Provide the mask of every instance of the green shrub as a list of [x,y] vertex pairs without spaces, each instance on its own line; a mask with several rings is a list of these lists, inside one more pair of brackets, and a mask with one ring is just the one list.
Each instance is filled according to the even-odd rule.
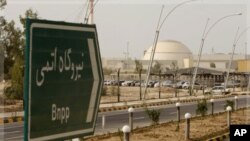
[[234,101],[230,100],[226,100],[226,104],[224,106],[225,111],[227,107],[230,106],[231,106],[233,112],[234,110]]
[[101,96],[106,96],[107,94],[107,88],[108,87],[104,86],[102,91]]
[[154,110],[156,109],[149,110],[147,107],[146,109],[146,113],[151,121],[152,121],[153,126],[154,125],[158,124],[160,115],[160,110]]
[[201,115],[203,118],[206,114],[208,109],[207,107],[207,103],[205,99],[204,99],[200,101],[198,101],[196,112],[197,115]]

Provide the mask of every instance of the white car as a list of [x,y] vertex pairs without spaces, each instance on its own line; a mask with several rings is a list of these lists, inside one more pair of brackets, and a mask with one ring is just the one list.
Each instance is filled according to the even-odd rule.
[[131,85],[133,81],[125,81],[120,85],[125,86],[131,86]]
[[[240,80],[236,80],[234,81],[228,81],[227,83],[227,87],[230,88],[236,87],[240,87],[240,83],[241,85]],[[226,83],[221,83],[221,86],[224,86],[225,84]]]
[[174,84],[173,84],[171,80],[165,80],[167,81],[163,81],[162,84],[163,87],[173,87]]
[[188,81],[180,81],[178,82],[174,85],[176,88],[182,88],[182,85],[186,82]]
[[159,87],[160,85],[159,81],[158,83],[157,81],[154,85],[154,87]]
[[225,90],[224,86],[214,86],[213,88],[209,90],[210,89],[206,89],[205,92],[205,93],[218,94],[229,94],[230,92],[230,91],[227,87]]
[[[194,89],[200,90],[204,88],[203,87],[202,85],[196,82],[194,84]],[[191,85],[190,86],[190,82],[186,82],[182,84],[182,88],[184,89],[188,89]],[[205,86],[204,86],[205,89],[207,87]]]

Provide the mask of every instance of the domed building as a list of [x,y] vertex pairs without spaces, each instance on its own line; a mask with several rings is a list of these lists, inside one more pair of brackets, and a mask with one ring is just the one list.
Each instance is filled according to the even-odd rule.
[[[171,68],[171,66],[174,62],[178,67],[179,68],[185,68],[192,67],[193,60],[193,56],[192,53],[187,46],[180,42],[172,40],[165,40],[163,41],[159,41],[157,44],[154,57],[154,60],[159,62],[160,64],[165,66]],[[142,60],[150,60],[150,58],[152,51],[153,46],[152,46],[144,52],[144,55]]]

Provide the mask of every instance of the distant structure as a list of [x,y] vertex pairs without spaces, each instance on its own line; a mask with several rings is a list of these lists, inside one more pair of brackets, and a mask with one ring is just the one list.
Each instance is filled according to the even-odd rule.
[[[162,40],[164,41],[159,41],[157,44],[155,53],[153,66],[157,63],[161,65],[161,70],[163,73],[169,70],[178,69],[190,68],[196,65],[196,64],[198,60],[198,55],[193,55],[192,53],[187,46],[182,43],[178,41],[172,40]],[[128,58],[124,59],[120,58],[115,58],[117,59],[111,58],[112,59],[104,58],[102,59],[103,67],[113,69],[121,68],[121,70],[133,73],[136,67],[136,61],[139,61],[143,67],[143,69],[147,69],[148,65],[149,65],[150,57],[152,50],[152,46],[145,50],[143,55],[141,59],[135,60]],[[213,48],[211,54],[202,54],[202,55],[199,67],[204,68],[220,71],[226,71],[228,67],[229,61],[231,54],[217,53],[216,54]],[[241,71],[245,71],[241,68],[244,66],[242,62],[240,66],[237,64],[246,58],[249,58],[250,56],[245,54],[235,54],[234,56],[234,60],[231,67],[231,71],[238,71],[238,69],[241,69]]]
[[243,60],[238,60],[237,63],[238,61],[237,66],[237,71],[240,72],[245,72],[249,73],[250,71],[250,60],[245,59]]
[[[218,53],[214,53],[212,54],[202,54],[201,60],[199,66],[200,67],[204,68],[208,68],[217,70],[222,71],[226,71],[229,65],[229,61],[231,56],[231,54]],[[234,54],[234,57],[231,68],[230,67],[231,71],[237,71],[238,69],[238,61],[241,60],[245,59],[245,54]],[[194,60],[194,64],[195,66],[198,60],[198,55],[195,55],[193,56]]]
[[[162,67],[171,69],[173,66],[171,65],[175,64],[178,68],[187,68],[192,67],[193,61],[193,57],[192,52],[188,49],[190,48],[186,47],[183,43],[177,41],[171,40],[166,40],[162,41],[159,41],[157,44],[155,52],[154,60],[159,62],[162,66]],[[152,46],[144,52],[144,55],[142,60],[147,61],[149,61],[152,50]]]

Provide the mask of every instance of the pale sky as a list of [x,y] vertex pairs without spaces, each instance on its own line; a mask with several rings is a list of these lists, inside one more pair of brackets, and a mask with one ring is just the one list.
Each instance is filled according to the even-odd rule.
[[[127,43],[129,43],[129,56],[132,58],[142,58],[143,52],[153,44],[154,36],[162,5],[165,6],[162,17],[163,19],[173,7],[186,0],[99,0],[95,7],[94,16],[94,22],[97,26],[100,48],[102,57],[115,58],[124,58],[124,53],[127,49]],[[166,40],[170,39],[179,41],[186,45],[194,54],[197,54],[200,46],[202,35],[207,19],[210,19],[208,26],[209,27],[220,18],[232,14],[242,12],[243,16],[233,16],[225,19],[218,23],[209,33],[205,41],[203,53],[211,53],[212,47],[216,53],[227,53],[231,52],[234,39],[239,26],[239,32],[242,32],[249,25],[250,19],[247,20],[248,10],[250,3],[246,0],[200,0],[188,3],[176,9],[165,21],[161,30],[159,40]],[[19,15],[24,14],[25,10],[31,8],[38,12],[39,18],[49,20],[70,22],[83,23],[86,7],[86,0],[7,0],[7,5],[2,14],[9,20],[15,20],[17,23]],[[248,44],[250,44],[250,39],[244,34],[239,40],[237,45],[236,52],[241,54],[245,53],[245,44],[248,38]],[[247,51],[250,52],[250,47]]]

